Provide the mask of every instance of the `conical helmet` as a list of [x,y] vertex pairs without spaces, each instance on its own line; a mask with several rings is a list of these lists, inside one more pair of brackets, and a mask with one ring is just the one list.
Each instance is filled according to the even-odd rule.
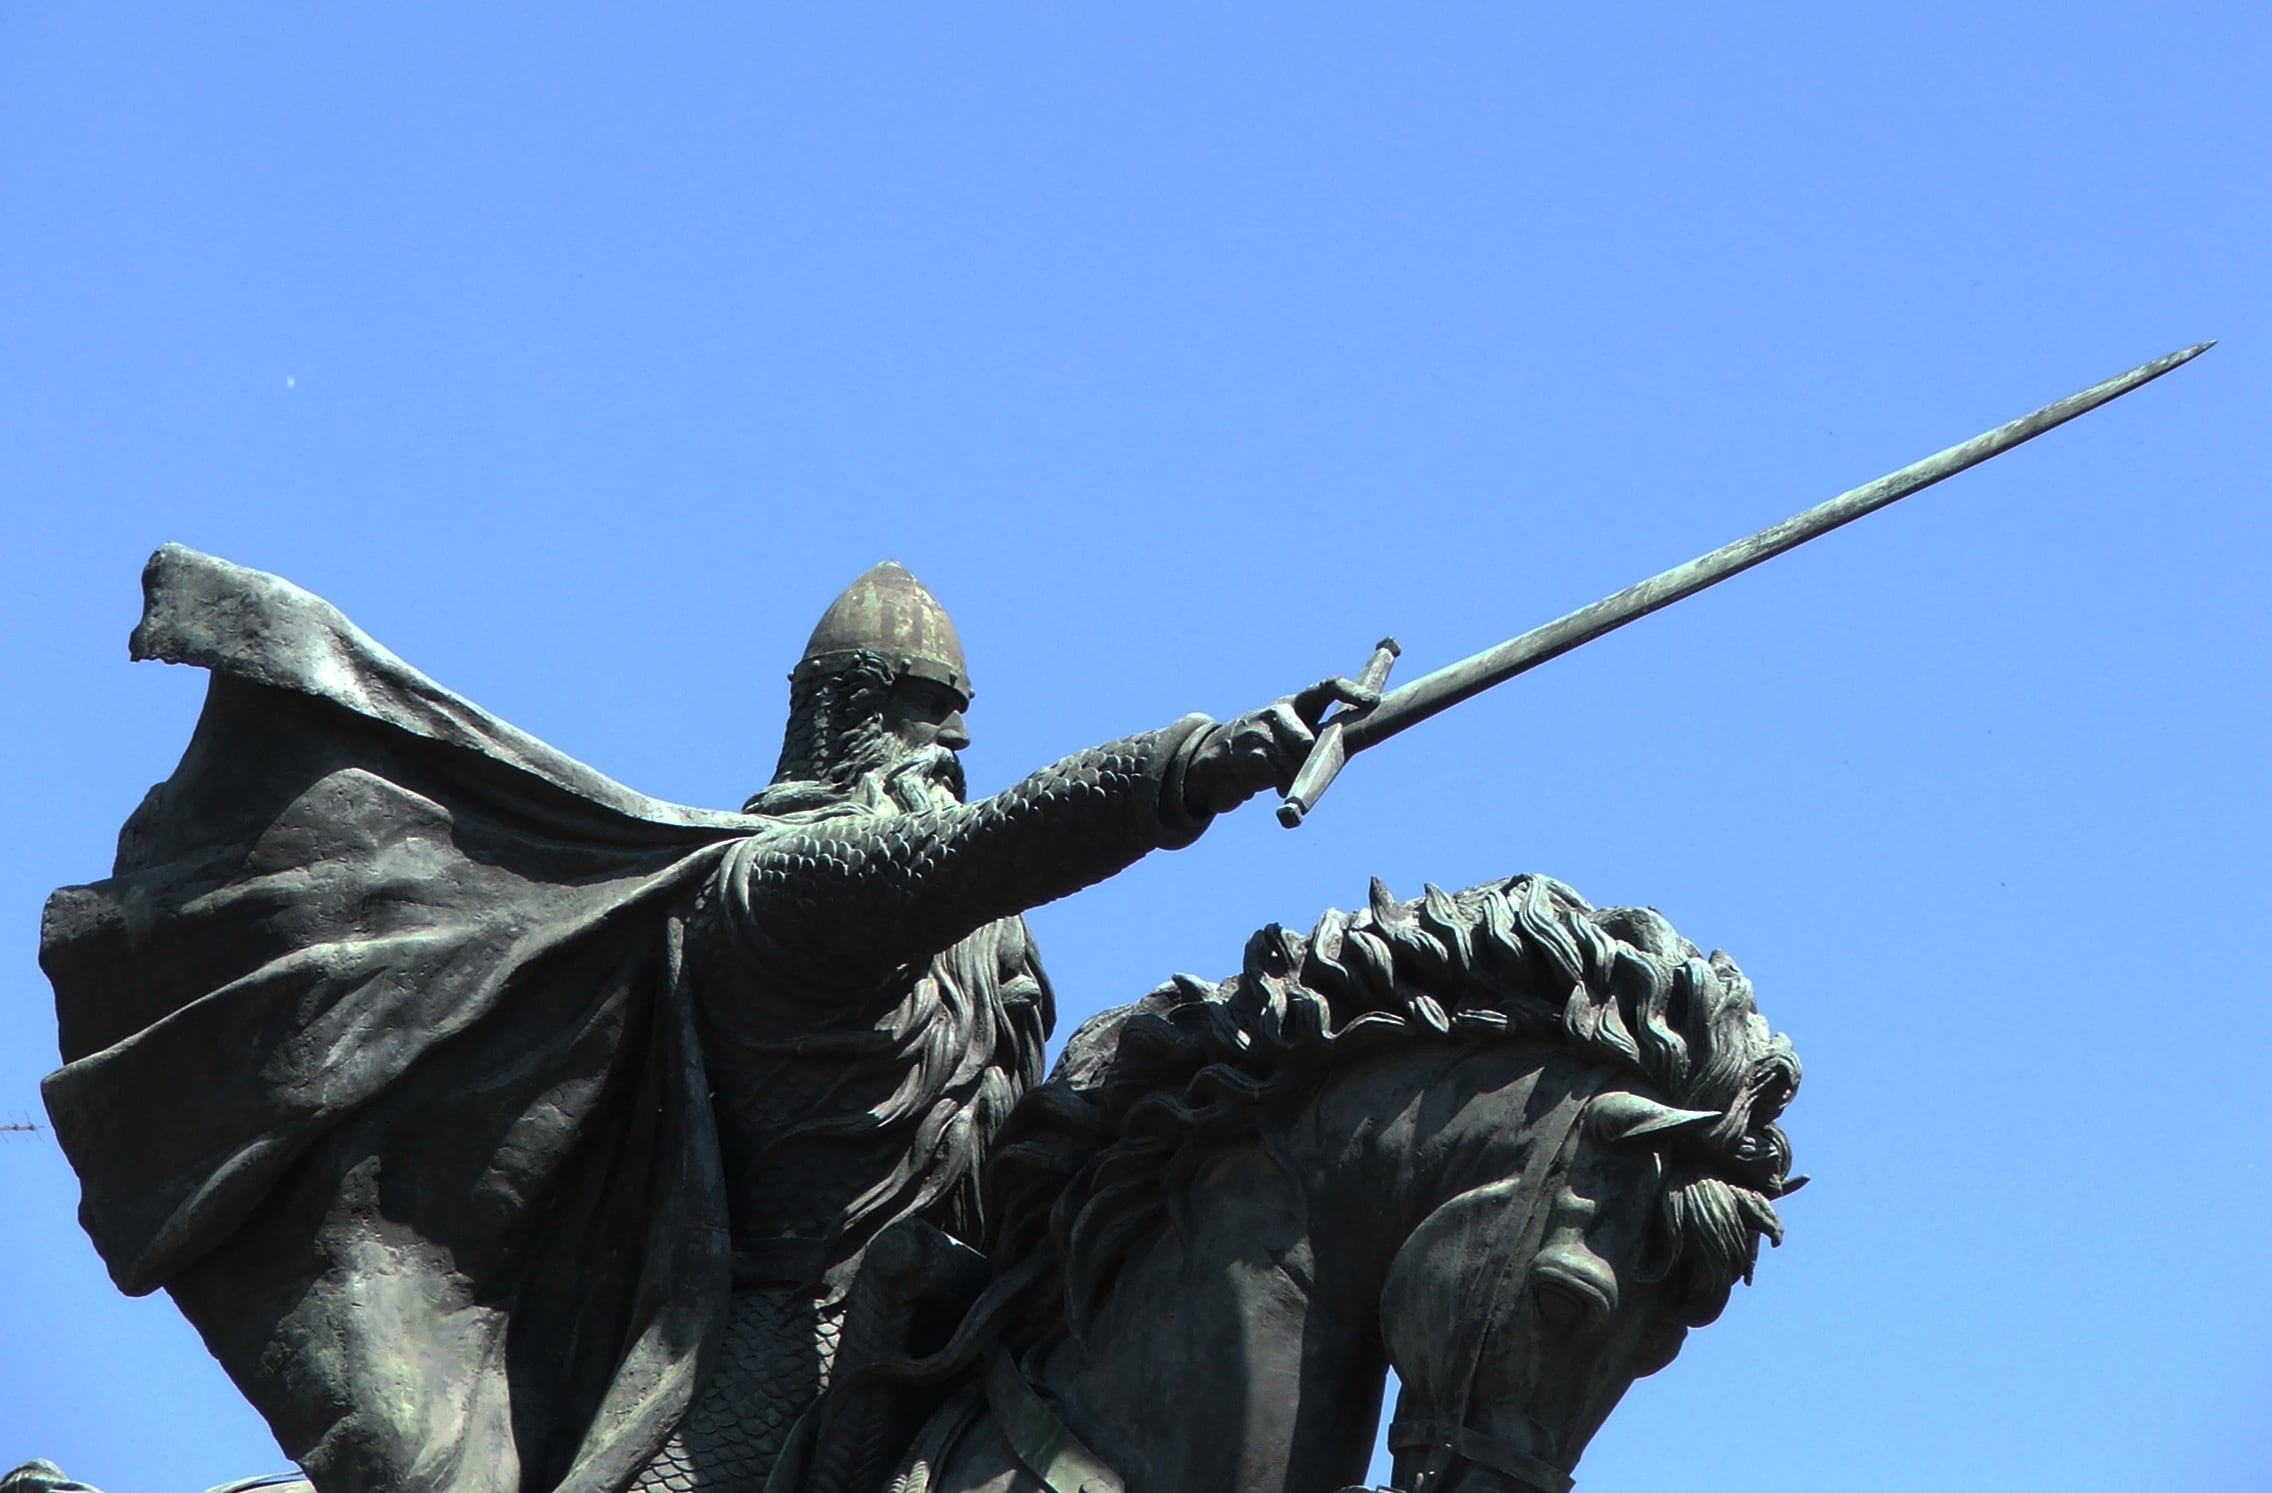
[[966,706],[972,694],[962,646],[953,622],[935,596],[897,561],[889,558],[863,573],[829,606],[818,623],[791,678],[842,671],[864,652],[880,656],[897,678],[915,677],[941,684],[959,695]]

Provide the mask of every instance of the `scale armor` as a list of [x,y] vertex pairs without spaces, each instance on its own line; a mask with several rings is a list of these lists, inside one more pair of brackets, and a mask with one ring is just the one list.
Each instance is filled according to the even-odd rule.
[[774,1288],[737,1291],[712,1371],[688,1415],[625,1493],[760,1493],[796,1421],[827,1382],[837,1346],[842,1315],[840,1308],[822,1306],[806,1291]]
[[724,879],[728,903],[786,959],[806,969],[842,967],[841,981],[857,984],[908,960],[938,950],[985,923],[1055,900],[1110,877],[1152,850],[1190,844],[1209,822],[1183,803],[1185,748],[1210,721],[1194,715],[1163,731],[1132,737],[1071,756],[982,801],[919,813],[832,815],[736,846]]

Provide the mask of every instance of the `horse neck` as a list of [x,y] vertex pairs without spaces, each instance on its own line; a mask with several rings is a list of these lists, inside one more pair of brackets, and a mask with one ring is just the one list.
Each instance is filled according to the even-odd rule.
[[1063,1341],[1028,1366],[1078,1434],[1127,1481],[1130,1493],[1333,1488],[1361,1480],[1372,1447],[1386,1369],[1378,1309],[1390,1262],[1414,1226],[1446,1198],[1505,1166],[1517,1143],[1507,1117],[1521,1115],[1540,1064],[1506,1053],[1468,1062],[1448,1047],[1429,1047],[1353,1064],[1324,1083],[1309,1103],[1266,1124],[1260,1138],[1235,1144],[1208,1162],[1191,1183],[1174,1227],[1163,1225],[1130,1250],[1078,1342]]
[[1192,1181],[1174,1227],[1164,1223],[1130,1250],[1078,1341],[1062,1340],[1027,1367],[1076,1433],[1121,1474],[1131,1493],[1205,1493],[1332,1488],[1360,1481],[1367,1464],[1386,1368],[1378,1327],[1379,1268],[1365,1263],[1361,1228],[1326,1203],[1362,1150],[1298,1120],[1224,1150]]

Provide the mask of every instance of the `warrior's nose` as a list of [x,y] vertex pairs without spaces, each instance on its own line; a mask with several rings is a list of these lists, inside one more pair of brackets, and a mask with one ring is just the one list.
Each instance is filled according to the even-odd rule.
[[936,741],[941,745],[958,752],[968,748],[971,739],[963,713],[959,710],[950,714],[937,728]]

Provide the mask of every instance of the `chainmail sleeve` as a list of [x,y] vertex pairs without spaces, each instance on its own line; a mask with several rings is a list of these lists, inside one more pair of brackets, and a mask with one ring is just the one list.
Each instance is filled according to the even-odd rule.
[[834,813],[738,843],[719,873],[719,898],[728,934],[759,962],[796,970],[803,978],[840,991],[873,987],[894,970],[937,953],[983,925],[1037,907],[1107,878],[1156,849],[1177,849],[1197,839],[1213,816],[1192,813],[1184,802],[1183,772],[1208,717],[1188,716],[1174,725],[1077,753],[980,802],[918,813]]

